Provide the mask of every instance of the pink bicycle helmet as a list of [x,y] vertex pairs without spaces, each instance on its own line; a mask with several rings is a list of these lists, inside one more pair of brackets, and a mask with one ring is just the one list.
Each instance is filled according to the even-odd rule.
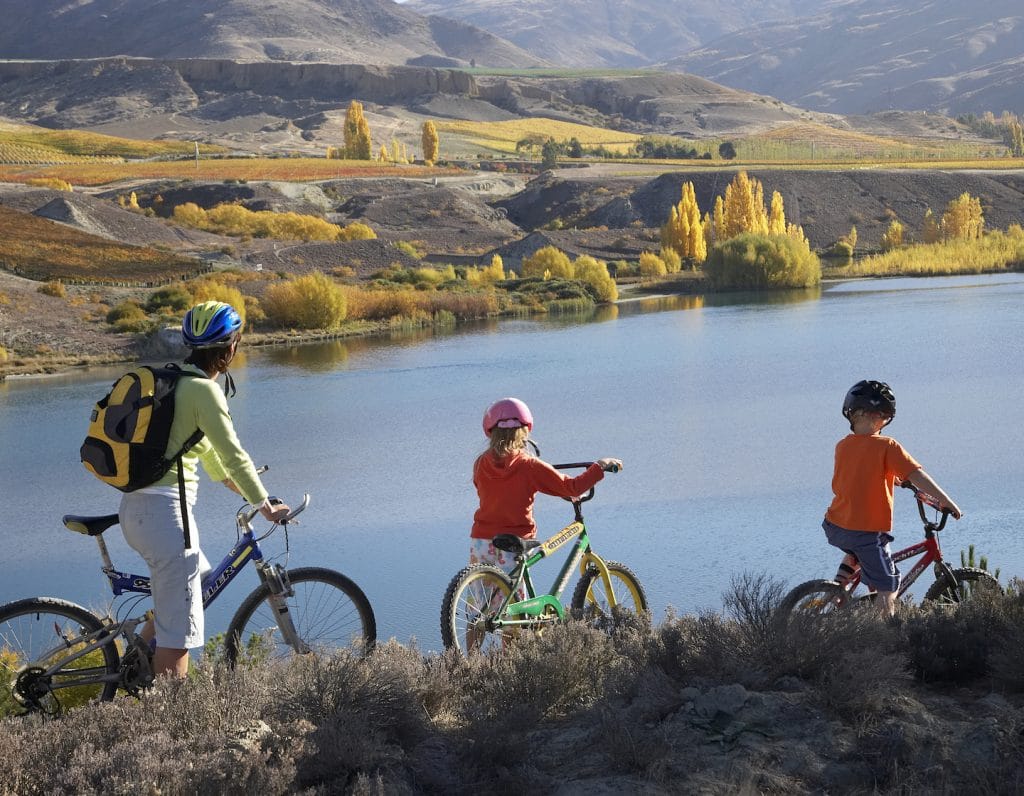
[[496,427],[505,428],[514,428],[525,427],[532,430],[533,424],[532,414],[528,406],[521,400],[509,397],[501,399],[490,406],[485,413],[482,424],[485,435],[489,436],[491,431]]

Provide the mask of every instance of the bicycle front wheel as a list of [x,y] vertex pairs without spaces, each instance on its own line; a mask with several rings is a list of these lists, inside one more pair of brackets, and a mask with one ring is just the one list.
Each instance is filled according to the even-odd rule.
[[474,651],[486,652],[503,648],[505,641],[514,633],[512,629],[495,629],[493,622],[501,605],[512,592],[513,583],[502,570],[492,565],[476,564],[465,568],[455,575],[447,588],[441,611],[441,634],[445,648],[454,648],[464,655]]
[[[287,571],[290,593],[280,595],[287,608],[287,615],[296,630],[301,648],[298,652],[328,653],[341,649],[352,649],[364,654],[372,649],[376,640],[376,623],[371,605],[362,590],[346,576],[330,569],[310,567]],[[232,619],[227,631],[225,642],[225,656],[230,666],[241,660],[261,661],[285,658],[297,652],[282,635],[274,607],[271,602],[272,592],[265,582],[245,599]]]
[[947,571],[950,577],[940,575],[928,590],[924,598],[924,602],[935,602],[941,605],[955,605],[970,599],[982,590],[995,589],[1000,588],[997,580],[992,574],[985,570],[977,568],[959,568]]
[[571,602],[572,615],[590,620],[611,616],[614,608],[638,614],[648,609],[647,599],[644,590],[637,577],[629,568],[619,562],[609,561],[605,563],[608,569],[611,590],[601,577],[597,568],[590,565],[577,583]]
[[[30,598],[6,604],[0,608],[0,717],[35,712],[54,714],[92,702],[112,700],[119,685],[114,678],[118,673],[120,656],[112,640],[47,674],[49,669],[96,639],[94,635],[88,642],[82,639],[103,629],[103,622],[87,609],[67,601],[51,598]],[[110,676],[110,682],[72,685],[81,680]]]
[[838,582],[825,580],[812,580],[799,585],[790,591],[782,600],[777,609],[777,616],[786,617],[792,614],[800,614],[823,615],[845,607],[849,600],[849,594]]

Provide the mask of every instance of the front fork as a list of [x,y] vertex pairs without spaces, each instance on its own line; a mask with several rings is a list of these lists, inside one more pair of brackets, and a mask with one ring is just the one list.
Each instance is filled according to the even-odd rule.
[[[613,608],[619,604],[609,570],[603,559],[590,549],[584,555],[580,563],[580,571],[581,577],[585,577],[589,568],[595,569],[598,577],[603,584],[609,603],[609,608]],[[588,589],[587,597],[596,602],[593,592],[593,586],[596,581],[592,580]]]
[[295,595],[289,579],[287,569],[279,564],[266,564],[262,562],[257,562],[257,569],[260,579],[267,587],[269,591],[268,602],[273,610],[273,615],[284,640],[297,654],[306,654],[312,651],[310,647],[301,639],[292,619],[287,600]]

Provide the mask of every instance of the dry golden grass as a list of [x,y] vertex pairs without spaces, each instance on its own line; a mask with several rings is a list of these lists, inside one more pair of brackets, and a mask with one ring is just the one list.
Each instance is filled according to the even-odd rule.
[[919,244],[907,246],[877,255],[866,257],[854,263],[831,272],[834,277],[846,277],[916,275],[922,276],[983,273],[1024,270],[1024,234],[1019,226],[1014,226],[1006,233],[995,231],[978,240],[954,240],[931,244]]
[[281,158],[201,159],[197,163],[192,160],[72,164],[32,167],[0,165],[0,181],[24,182],[32,178],[59,178],[76,185],[102,185],[126,179],[189,179],[197,181],[250,180],[275,180],[300,182],[354,176],[395,176],[424,177],[453,173],[451,169],[436,167],[381,165],[377,162],[330,160],[323,158]]
[[19,213],[0,206],[0,267],[26,277],[46,281],[59,280],[66,283],[80,281],[110,283],[122,282],[141,283],[162,282],[198,273],[204,267],[196,261],[145,247],[129,246],[78,231],[66,226],[28,214]]
[[482,122],[442,120],[435,123],[439,132],[460,136],[474,144],[504,153],[514,153],[516,142],[531,136],[541,136],[563,142],[575,137],[584,146],[602,145],[608,150],[625,153],[640,139],[641,135],[542,118],[530,118],[493,122]]

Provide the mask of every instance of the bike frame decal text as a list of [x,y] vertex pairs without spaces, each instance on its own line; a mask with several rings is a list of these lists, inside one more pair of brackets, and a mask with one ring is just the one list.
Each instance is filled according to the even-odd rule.
[[556,550],[561,546],[577,536],[585,529],[581,522],[574,522],[569,525],[543,543],[541,547],[546,556]]

